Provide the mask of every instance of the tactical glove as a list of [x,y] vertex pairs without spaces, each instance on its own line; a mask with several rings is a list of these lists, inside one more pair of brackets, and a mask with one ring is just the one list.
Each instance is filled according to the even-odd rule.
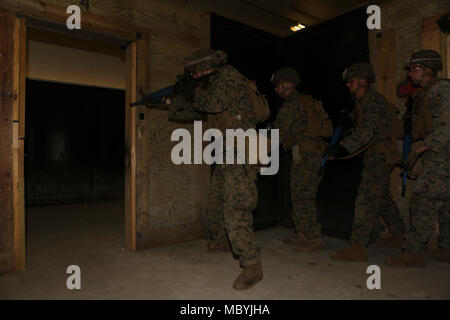
[[332,146],[328,146],[325,151],[326,155],[336,158],[345,157],[343,156],[348,156],[349,154],[345,147],[339,144],[336,144]]
[[417,160],[417,159],[420,155],[420,153],[417,153],[416,150],[420,147],[424,145],[423,141],[418,141],[411,146],[411,150],[410,153],[407,158],[404,162],[402,168],[403,166],[403,169],[408,171],[411,170]]

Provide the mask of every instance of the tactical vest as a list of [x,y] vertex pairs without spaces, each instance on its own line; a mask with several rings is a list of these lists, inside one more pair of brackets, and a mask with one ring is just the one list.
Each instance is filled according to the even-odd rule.
[[309,95],[301,95],[302,105],[306,108],[308,116],[308,128],[307,132],[308,136],[313,138],[326,137],[330,137],[333,133],[333,125],[331,120],[328,115],[325,111],[320,100],[315,99]]
[[328,115],[325,111],[320,100],[314,99],[313,96],[300,94],[300,108],[306,111],[307,121],[306,128],[301,126],[299,116],[301,115],[301,111],[299,112],[294,124],[295,140],[298,145],[299,152],[319,152],[323,153],[327,144],[323,139],[325,137],[330,137],[333,133],[333,127],[332,122]]
[[212,115],[208,115],[208,122],[210,122],[210,127],[220,129],[224,135],[226,129],[235,129],[242,128],[244,131],[249,128],[254,127],[258,124],[263,122],[268,119],[270,115],[270,111],[268,103],[265,97],[258,90],[255,82],[242,76],[245,86],[247,86],[247,93],[251,106],[251,110],[248,110],[248,106],[237,107],[236,110],[227,110],[221,113]]
[[432,117],[427,96],[430,88],[439,81],[450,81],[447,79],[433,79],[422,89],[418,91],[414,97],[413,109],[412,118],[412,133],[414,141],[423,139],[432,132]]
[[222,131],[225,136],[226,129],[243,129],[244,131],[250,128],[255,128],[257,123],[261,123],[257,120],[265,118],[256,112],[255,108],[249,112],[242,108],[235,108],[238,110],[227,110],[223,112],[216,114],[208,114],[207,120],[210,124],[209,128],[216,128]]
[[245,82],[248,87],[248,91],[253,110],[251,114],[246,116],[255,120],[257,124],[262,123],[268,119],[270,115],[270,110],[269,105],[265,96],[260,93],[257,88],[256,82],[243,77]]
[[[226,133],[226,129],[242,129],[244,132],[251,128],[256,129],[256,125],[265,121],[270,115],[270,110],[266,98],[258,92],[255,82],[248,79],[242,76],[244,83],[248,88],[247,92],[251,107],[250,110],[246,104],[241,106],[233,104],[231,109],[217,114],[209,114],[207,120],[208,118],[209,127],[219,129],[225,138]],[[267,144],[267,149],[270,153],[270,141],[269,137],[260,137],[259,133],[256,132],[258,144],[257,145],[259,149],[259,139],[264,139]],[[249,163],[249,154],[248,143],[246,143],[246,163]],[[257,149],[257,155],[259,155],[259,150]],[[224,149],[226,146],[224,143]],[[259,156],[258,158],[258,164],[259,162]]]
[[[432,122],[432,116],[430,107],[429,103],[428,94],[429,90],[439,81],[450,81],[449,79],[437,78],[428,82],[426,86],[423,89],[419,90],[414,98],[413,111],[413,120],[412,127],[413,137],[414,141],[421,140],[431,133],[433,129]],[[415,176],[420,175],[425,169],[428,164],[432,159],[434,155],[434,152],[427,152],[422,156],[421,156],[412,171]],[[450,159],[450,148],[447,151],[447,159]]]
[[[381,120],[387,122],[387,127],[384,132],[377,134],[369,145],[366,146],[368,154],[373,154],[384,155],[387,165],[393,165],[397,163],[401,160],[401,157],[397,142],[397,138],[404,136],[399,134],[397,126],[395,125],[395,121],[399,122],[396,117],[397,113],[397,107],[386,100],[385,116]],[[362,109],[361,104],[357,101],[354,108],[354,120],[356,125],[363,125]]]
[[396,105],[392,104],[391,105],[390,118],[392,118],[391,128],[392,136],[397,140],[401,140],[404,138],[405,132],[405,117],[407,117],[408,112],[408,108],[406,105],[406,98],[404,102],[404,104],[400,103]]

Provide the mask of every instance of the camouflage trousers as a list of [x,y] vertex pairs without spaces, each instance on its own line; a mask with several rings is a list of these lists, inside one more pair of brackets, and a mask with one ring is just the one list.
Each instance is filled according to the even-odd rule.
[[362,173],[362,177],[356,199],[355,206],[355,210],[350,243],[357,243],[367,245],[370,243],[371,235],[379,215],[381,216],[392,234],[397,235],[403,234],[406,228],[402,220],[398,209],[390,193],[390,169],[386,164],[384,156],[371,154],[366,154],[363,159],[364,165]]
[[233,252],[240,257],[240,263],[242,267],[249,266],[261,263],[261,257],[260,250],[255,241],[253,230],[253,215],[252,210],[256,208],[257,204],[257,188],[255,183],[257,175],[256,167],[245,165],[217,165],[214,171],[210,190],[208,214],[210,231],[213,239],[219,241],[230,241]]
[[301,160],[297,162],[295,161],[292,162],[290,183],[291,189],[291,200],[293,208],[293,220],[296,230],[303,233],[308,239],[314,239],[322,236],[321,227],[317,219],[316,200],[317,191],[321,180],[318,174],[320,163],[322,159],[322,154],[318,153],[307,153],[305,152],[301,154]]
[[425,250],[434,230],[437,217],[439,226],[438,247],[450,249],[450,171],[450,159],[444,155],[444,157],[433,159],[427,166],[424,171],[418,178],[414,187],[410,203],[410,228],[406,234],[405,241],[402,248],[406,250],[419,252]]

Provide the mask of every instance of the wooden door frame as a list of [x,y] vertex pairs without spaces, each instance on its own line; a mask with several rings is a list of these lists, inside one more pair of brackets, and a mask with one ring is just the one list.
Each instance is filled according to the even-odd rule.
[[440,77],[445,78],[449,78],[450,63],[449,59],[450,55],[449,49],[449,43],[450,35],[443,33],[436,22],[444,15],[449,14],[446,12],[441,14],[430,17],[423,20],[422,25],[422,45],[424,49],[431,49],[437,51],[441,56],[443,68],[441,72]]
[[[7,4],[0,7],[16,14],[14,26],[14,56],[13,83],[14,93],[17,97],[13,104],[13,140],[12,144],[13,156],[13,187],[14,237],[14,271],[26,270],[26,262],[25,217],[24,158],[25,118],[25,90],[26,68],[26,37],[27,21],[42,22],[47,26],[58,25],[60,32],[65,26],[67,17],[66,8],[49,4],[36,8],[36,3],[25,8]],[[125,124],[125,206],[124,214],[125,222],[125,247],[130,250],[136,250],[136,109],[129,107],[131,101],[136,100],[137,50],[137,43],[142,38],[142,34],[150,34],[149,30],[125,23],[121,23],[90,13],[82,12],[81,19],[83,36],[90,35],[95,39],[100,40],[108,39],[120,42],[127,42],[126,55],[127,74],[126,83]],[[67,34],[76,35],[77,30],[66,30]]]
[[136,100],[136,74],[137,50],[136,42],[132,42],[127,46],[126,59],[127,70],[126,91],[125,118],[125,236],[126,248],[133,251],[136,251],[136,109],[130,107],[130,103]]
[[12,143],[13,163],[13,201],[14,223],[14,270],[17,271],[25,270],[26,264],[25,218],[24,165],[24,150],[25,128],[25,87],[26,65],[26,19],[17,17],[14,19],[13,44],[14,52],[13,57],[14,61],[13,68],[13,90],[14,94],[17,98],[13,100],[13,139]]

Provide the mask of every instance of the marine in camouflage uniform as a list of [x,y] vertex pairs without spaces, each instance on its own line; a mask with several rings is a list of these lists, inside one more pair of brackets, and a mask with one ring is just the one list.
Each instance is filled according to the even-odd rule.
[[[209,197],[208,214],[210,230],[212,239],[208,244],[209,251],[229,251],[228,240],[234,253],[240,257],[240,264],[243,269],[242,273],[235,281],[233,285],[235,289],[241,290],[249,288],[262,279],[261,254],[253,233],[253,216],[252,212],[257,206],[257,189],[256,185],[257,169],[256,165],[238,164],[216,164],[212,177]],[[226,64],[226,55],[221,51],[215,51],[211,49],[200,49],[187,58],[187,71],[193,72],[195,77],[207,74],[206,80],[202,81],[196,91],[194,104],[188,104],[185,111],[173,110],[169,113],[172,118],[197,118],[203,114],[207,114],[209,127],[221,130],[225,138],[225,129],[243,129],[256,128],[256,119],[247,116],[253,110],[247,86],[242,75],[233,67]]]
[[432,257],[450,264],[450,152],[449,148],[450,136],[450,83],[448,79],[436,79],[437,75],[442,66],[440,54],[432,50],[420,50],[412,55],[405,66],[408,71],[408,75],[414,85],[421,87],[414,98],[413,110],[416,115],[413,119],[413,133],[424,139],[415,143],[412,147],[410,155],[407,160],[407,167],[411,167],[419,156],[430,159],[416,181],[410,203],[410,227],[405,237],[405,241],[402,247],[402,252],[388,258],[384,261],[391,266],[425,266],[423,253],[433,232],[437,216],[439,227],[438,248],[430,252]]
[[331,258],[338,261],[368,261],[367,247],[370,242],[372,232],[379,215],[383,218],[392,234],[402,237],[405,231],[405,227],[390,193],[390,174],[393,164],[389,164],[387,160],[389,145],[392,141],[388,102],[381,94],[369,88],[370,84],[374,82],[375,78],[371,65],[364,63],[357,63],[352,65],[344,72],[343,77],[350,92],[356,99],[354,113],[356,125],[349,136],[343,138],[339,145],[332,146],[330,156],[341,156],[347,154],[352,154],[364,147],[369,146],[363,156],[364,168],[362,172],[362,178],[356,199],[355,210],[350,243],[347,248],[333,252]]
[[279,129],[279,137],[284,149],[292,152],[293,156],[290,177],[291,200],[293,208],[293,218],[296,234],[284,240],[285,243],[295,245],[298,251],[310,251],[323,249],[321,226],[317,219],[317,212],[315,203],[317,192],[321,178],[318,174],[318,169],[324,149],[319,148],[323,143],[323,139],[319,137],[308,137],[308,116],[303,97],[295,88],[301,82],[298,74],[293,68],[284,68],[277,71],[272,78],[272,82],[276,85],[275,90],[284,101],[274,123],[274,128]]

